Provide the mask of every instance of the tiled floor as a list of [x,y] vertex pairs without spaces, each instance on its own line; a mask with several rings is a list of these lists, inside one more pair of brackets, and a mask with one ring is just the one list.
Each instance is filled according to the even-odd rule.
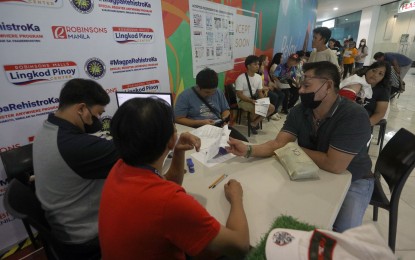
[[[399,207],[398,226],[396,248],[396,255],[401,259],[415,259],[415,173],[413,172],[408,179],[402,192]],[[392,101],[390,107],[384,145],[402,127],[415,134],[415,68],[412,68],[405,77],[406,87],[406,91]],[[248,138],[251,143],[255,144],[259,144],[274,138],[281,128],[285,118],[285,115],[280,121],[264,121],[262,130],[260,130],[258,135],[252,135]],[[364,217],[364,223],[374,223],[383,237],[387,242],[388,232],[388,223],[389,219],[388,212],[379,208],[378,222],[372,222],[372,212],[373,208],[369,206]],[[376,146],[378,126],[374,130],[374,138],[372,141],[369,153],[372,159],[374,165],[377,159],[379,146]],[[247,126],[237,125],[234,126],[244,134],[247,134]],[[384,186],[385,193],[389,191],[386,185]]]

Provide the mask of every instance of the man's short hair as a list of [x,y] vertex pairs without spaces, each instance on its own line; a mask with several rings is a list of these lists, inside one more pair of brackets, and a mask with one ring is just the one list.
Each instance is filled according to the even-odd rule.
[[196,85],[203,89],[213,89],[218,87],[218,77],[217,73],[213,70],[209,68],[205,68],[198,73],[196,77]]
[[59,109],[72,105],[81,103],[85,103],[89,107],[96,105],[100,105],[105,106],[110,102],[110,97],[100,84],[92,80],[86,79],[76,78],[72,79],[65,83],[60,93],[59,100]]
[[174,132],[174,118],[173,111],[170,105],[162,99],[150,97],[151,98],[134,98],[129,100],[121,105],[112,118],[110,128],[114,144],[125,163],[132,166],[145,165],[155,162],[164,152],[168,143]]
[[320,34],[322,38],[326,39],[324,41],[326,45],[331,36],[331,30],[329,28],[325,27],[317,27],[319,28],[315,28],[313,31],[314,34]]
[[377,52],[376,54],[375,52],[374,59],[376,60],[380,58],[384,57],[385,54],[382,52]]
[[322,77],[327,78],[333,81],[335,90],[337,91],[339,90],[340,80],[341,79],[339,71],[337,66],[332,63],[328,61],[319,61],[321,62],[317,62],[305,63],[303,66],[303,71],[305,72],[310,70],[314,70],[314,75],[318,77]]
[[249,55],[245,60],[245,66],[247,69],[247,66],[253,63],[259,62],[259,57],[258,57],[254,55]]

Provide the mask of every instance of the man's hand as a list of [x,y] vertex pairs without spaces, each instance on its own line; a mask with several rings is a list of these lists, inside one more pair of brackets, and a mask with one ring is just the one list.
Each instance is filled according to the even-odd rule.
[[247,145],[243,144],[241,141],[230,137],[228,142],[229,146],[230,147],[225,147],[225,148],[227,151],[228,152],[238,156],[245,156],[248,148]]
[[243,192],[241,184],[237,181],[233,179],[230,179],[224,186],[225,195],[227,200],[232,204],[234,202],[238,200],[242,200],[243,194]]
[[213,125],[215,121],[211,119],[206,119],[202,120],[199,120],[201,126],[206,125],[210,125],[208,124]]
[[176,151],[183,151],[192,150],[193,148],[196,149],[197,152],[199,152],[201,145],[201,141],[198,137],[193,135],[188,132],[186,132],[181,134],[177,143],[174,149]]

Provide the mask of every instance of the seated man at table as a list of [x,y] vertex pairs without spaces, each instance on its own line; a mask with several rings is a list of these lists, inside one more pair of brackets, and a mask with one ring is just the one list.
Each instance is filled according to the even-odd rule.
[[[196,75],[196,86],[185,90],[179,95],[175,104],[175,121],[180,124],[192,127],[197,127],[210,124],[221,127],[229,122],[230,116],[230,109],[223,92],[217,89],[218,85],[218,78],[217,74],[213,69],[205,68]],[[228,126],[231,131],[230,136],[240,140],[247,141],[246,137],[232,127]]]
[[[111,131],[115,145],[119,151],[121,158],[111,170],[103,189],[99,215],[99,236],[103,259],[185,259],[185,254],[193,256],[206,250],[235,257],[242,257],[249,250],[249,235],[247,222],[243,207],[242,188],[239,182],[232,180],[224,185],[225,195],[231,205],[230,211],[226,226],[222,226],[191,196],[187,194],[181,185],[183,180],[185,151],[193,149],[200,150],[200,139],[186,132],[178,137],[175,129],[173,112],[170,106],[163,100],[150,98],[144,99],[135,98],[124,103],[116,112],[111,123]],[[174,150],[171,166],[166,175],[161,174],[163,163],[170,150]]]
[[230,138],[228,151],[240,156],[270,157],[275,150],[284,146],[288,143],[298,141],[298,143],[317,165],[321,169],[338,175],[348,170],[352,175],[352,182],[333,227],[335,231],[342,232],[350,228],[361,225],[364,214],[372,195],[374,184],[374,179],[371,170],[371,160],[367,153],[366,145],[370,138],[371,134],[370,122],[367,113],[363,107],[338,95],[340,80],[340,76],[337,66],[327,61],[308,63],[303,65],[304,75],[300,83],[300,92],[301,103],[293,107],[286,120],[282,129],[277,135],[275,139],[256,146],[246,145],[239,141]]
[[99,119],[110,99],[103,87],[94,81],[85,79],[73,79],[65,83],[60,93],[59,100],[59,108],[55,113],[51,113],[36,136],[33,147],[33,162],[34,166],[36,193],[46,214],[46,218],[55,236],[67,245],[64,249],[66,255],[71,254],[72,259],[87,259],[100,255],[98,236],[98,210],[103,184],[110,170],[119,157],[113,142],[90,134],[98,131],[103,127]]
[[217,89],[218,85],[218,78],[217,74],[213,69],[205,68],[198,73],[196,77],[196,86],[184,90],[178,97],[175,103],[175,121],[180,124],[192,127],[197,127],[209,124],[214,124],[219,121],[226,122],[229,120],[230,113],[229,106],[223,93],[223,92]]

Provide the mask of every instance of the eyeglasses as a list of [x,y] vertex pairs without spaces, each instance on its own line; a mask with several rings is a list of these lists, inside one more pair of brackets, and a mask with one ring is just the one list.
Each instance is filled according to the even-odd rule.
[[[308,87],[307,84],[310,79],[319,79],[323,80],[328,81],[329,79],[325,77],[317,77],[307,76],[303,75],[300,79],[299,83],[300,85],[301,86],[302,86],[306,88]],[[325,84],[324,82],[323,86]]]

